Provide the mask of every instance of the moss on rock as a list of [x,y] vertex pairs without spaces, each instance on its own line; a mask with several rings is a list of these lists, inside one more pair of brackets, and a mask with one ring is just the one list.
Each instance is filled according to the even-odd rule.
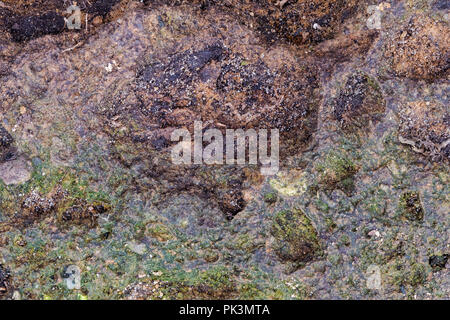
[[277,200],[278,198],[277,193],[273,192],[269,192],[264,195],[264,201],[269,204],[274,204]]
[[288,262],[300,263],[310,261],[320,253],[321,249],[317,232],[310,220],[301,210],[297,209],[281,210],[274,216],[271,230],[271,234],[275,237],[274,250],[281,260]]
[[419,193],[415,191],[407,191],[402,194],[400,198],[399,204],[400,214],[407,219],[411,221],[422,221],[424,217],[424,210],[422,206]]

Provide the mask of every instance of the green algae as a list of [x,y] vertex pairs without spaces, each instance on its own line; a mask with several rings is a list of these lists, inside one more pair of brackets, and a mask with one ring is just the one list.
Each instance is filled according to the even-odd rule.
[[278,256],[284,261],[288,261],[296,263],[306,262],[311,260],[320,253],[321,247],[319,241],[317,232],[308,217],[299,209],[288,209],[280,211],[274,216],[271,230],[271,234],[274,236],[275,240],[274,248]]
[[344,192],[349,193],[354,189],[354,174],[358,171],[358,167],[349,155],[345,152],[334,150],[332,150],[326,154],[323,160],[316,165],[316,169],[319,175],[318,180],[320,185],[326,190],[332,190],[335,188],[341,188]]

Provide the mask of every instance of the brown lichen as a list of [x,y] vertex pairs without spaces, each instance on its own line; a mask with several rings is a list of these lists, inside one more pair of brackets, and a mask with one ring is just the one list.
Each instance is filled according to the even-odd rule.
[[397,32],[392,41],[387,44],[387,49],[385,53],[386,58],[391,59],[391,66],[396,75],[416,80],[423,79],[429,81],[439,78],[444,78],[449,75],[450,57],[450,30],[447,23],[443,22],[435,21],[429,17],[422,15],[416,15],[411,18],[407,24]]
[[14,156],[15,152],[14,151],[13,142],[14,142],[13,138],[7,130],[1,125],[0,126],[0,162],[10,160],[15,157]]
[[335,118],[345,130],[352,132],[363,129],[366,133],[370,122],[377,120],[385,111],[385,102],[380,87],[375,79],[362,72],[356,72],[348,76],[345,85],[340,91],[338,96],[333,102],[333,114]]
[[414,151],[424,154],[435,161],[446,160],[450,160],[450,116],[448,107],[437,101],[416,100],[401,106],[399,114],[400,124],[399,136],[400,142],[410,145]]

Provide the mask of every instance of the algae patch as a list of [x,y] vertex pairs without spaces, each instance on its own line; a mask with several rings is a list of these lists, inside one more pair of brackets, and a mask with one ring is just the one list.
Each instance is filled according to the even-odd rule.
[[321,251],[321,247],[319,242],[318,233],[307,216],[300,209],[290,209],[280,211],[274,216],[271,230],[271,234],[275,237],[274,250],[281,260],[294,263],[295,266],[299,267],[302,263],[310,261],[315,257],[319,255]]

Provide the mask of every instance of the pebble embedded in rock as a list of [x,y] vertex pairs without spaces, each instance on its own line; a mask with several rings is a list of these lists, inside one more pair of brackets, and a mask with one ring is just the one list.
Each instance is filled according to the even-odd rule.
[[19,184],[23,183],[27,181],[31,178],[31,164],[27,160],[22,157],[13,160],[0,163],[0,179],[7,185],[12,185]]
[[429,258],[429,264],[432,268],[435,271],[439,271],[445,268],[448,260],[449,259],[449,255],[448,254],[445,254],[441,255],[434,255]]
[[77,290],[81,289],[81,269],[77,266],[73,265],[70,265],[66,267],[65,268],[62,275],[63,279],[64,278],[66,285],[69,290]]

